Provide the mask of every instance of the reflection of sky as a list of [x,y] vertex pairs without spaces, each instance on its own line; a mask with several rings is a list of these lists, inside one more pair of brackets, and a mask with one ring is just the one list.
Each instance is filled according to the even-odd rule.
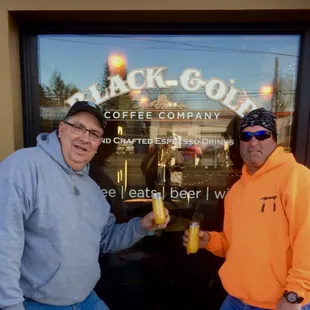
[[[296,75],[299,50],[299,36],[269,36],[265,35],[257,36],[174,36],[130,36],[126,35],[98,36],[85,36],[45,35],[40,37],[39,43],[40,81],[47,85],[54,70],[60,71],[66,83],[73,83],[84,92],[92,84],[99,82],[104,69],[104,64],[109,54],[121,52],[126,55],[128,71],[138,68],[146,67],[167,66],[166,79],[177,79],[186,68],[196,68],[201,71],[204,80],[218,78],[230,85],[230,80],[234,80],[234,86],[241,90],[245,89],[247,93],[257,104],[262,102],[259,91],[263,85],[272,83],[275,71],[275,58],[279,56],[279,76]],[[203,89],[195,94],[183,92],[181,88],[171,89],[174,94],[175,98],[193,108],[218,108],[218,103],[213,103],[204,96]]]

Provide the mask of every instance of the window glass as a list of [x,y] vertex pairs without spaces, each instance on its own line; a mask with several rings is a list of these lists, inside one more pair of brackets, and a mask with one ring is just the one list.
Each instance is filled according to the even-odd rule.
[[[206,253],[199,253],[189,262],[192,269],[184,266],[184,260],[190,260],[182,247],[181,237],[193,216],[198,216],[204,229],[220,230],[222,226],[223,202],[226,193],[240,176],[242,165],[238,147],[237,131],[240,117],[255,107],[264,107],[274,112],[277,120],[278,142],[290,152],[291,144],[292,115],[295,108],[295,94],[300,37],[296,35],[120,35],[39,35],[39,52],[41,131],[48,132],[55,130],[73,102],[78,98],[92,100],[102,108],[108,121],[104,139],[91,164],[91,175],[102,189],[119,221],[125,221],[134,216],[146,214],[151,208],[150,200],[152,190],[162,191],[165,197],[165,203],[172,215],[171,223],[166,230],[157,232],[143,243],[154,242],[154,248],[132,251],[133,261],[144,261],[145,256],[139,258],[138,252],[154,258],[153,266],[165,274],[165,281],[172,281],[168,289],[180,293],[189,280],[193,282],[198,294],[201,283],[208,286],[221,261],[217,258],[208,258],[211,262],[209,268],[202,268]],[[122,257],[128,266],[129,255],[127,251]],[[121,308],[119,297],[110,301]],[[150,284],[153,280],[143,278],[142,282]],[[205,302],[205,291],[201,291],[201,297]],[[117,285],[111,276],[108,282]],[[177,297],[173,297],[173,304],[177,303]],[[192,265],[195,259],[201,263]]]

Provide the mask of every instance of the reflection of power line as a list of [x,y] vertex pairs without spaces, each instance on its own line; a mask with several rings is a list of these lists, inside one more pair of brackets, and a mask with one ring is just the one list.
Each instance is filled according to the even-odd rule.
[[131,37],[124,35],[109,35],[109,37],[122,38],[128,39],[131,40],[137,40],[141,42],[145,41],[161,43],[165,43],[177,45],[191,46],[196,47],[206,48],[215,50],[228,51],[234,51],[252,53],[270,54],[275,55],[289,56],[293,57],[297,57],[296,55],[283,53],[270,52],[251,50],[242,50],[230,48],[216,47],[211,46],[207,45],[202,45],[185,42],[179,41],[178,42],[155,39],[152,39],[143,37],[143,39],[139,38]]
[[[266,54],[284,56],[295,57],[299,58],[298,57],[297,55],[282,53],[270,52],[250,50],[246,50],[232,49],[219,47],[205,46],[203,45],[185,44],[194,47],[199,47],[198,49],[192,48],[181,48],[161,47],[139,46],[126,45],[116,44],[108,44],[96,42],[88,42],[75,40],[71,40],[58,38],[45,38],[47,37],[43,38],[46,40],[63,41],[73,43],[77,43],[93,45],[98,45],[114,47],[116,46],[119,47],[133,48],[144,49],[159,49],[168,50],[187,51],[191,51],[214,52],[229,52],[255,54]],[[170,43],[166,41],[162,41],[162,43]],[[171,43],[183,43],[181,42],[170,42]],[[143,40],[139,40],[142,41],[143,43]]]
[[[196,95],[200,95],[205,96],[205,94],[201,92],[190,93],[183,91],[185,92],[176,92],[173,91],[169,92],[165,92],[165,95],[183,95],[187,96]],[[260,94],[260,90],[256,89],[249,89],[251,90],[245,89],[247,95],[248,94]],[[283,93],[282,94],[286,92],[289,93],[295,92],[297,90],[293,89],[289,90],[290,89],[287,89],[283,90],[279,90],[279,93]],[[243,89],[239,89],[239,93],[244,94],[244,90]],[[81,92],[88,92],[88,90],[82,89]],[[147,96],[147,93],[146,94]]]
[[245,79],[248,81],[254,79],[260,79],[262,80],[267,79],[273,77],[273,75],[272,74],[264,75],[264,73],[258,73],[260,74],[256,74],[251,76]]

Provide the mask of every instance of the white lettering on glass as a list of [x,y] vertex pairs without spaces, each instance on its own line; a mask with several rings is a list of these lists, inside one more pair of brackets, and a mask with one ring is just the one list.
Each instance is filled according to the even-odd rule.
[[[109,76],[110,86],[103,91],[103,95],[99,92],[97,83],[90,85],[88,89],[94,101],[98,105],[112,98],[128,93],[132,90],[137,90],[159,88],[167,88],[177,86],[178,84],[176,80],[169,80],[165,81],[163,73],[167,68],[163,66],[159,67],[148,67],[140,69],[135,69],[129,72],[128,71],[126,82],[118,75]],[[184,70],[179,78],[180,84],[184,91],[191,93],[196,92],[203,86],[204,86],[205,97],[218,102],[241,117],[250,111],[257,108],[257,106],[251,98],[247,97],[246,98],[243,103],[235,104],[233,102],[239,92],[238,90],[233,87],[228,87],[221,79],[213,78],[207,81],[203,80],[201,70],[194,68],[189,68]],[[78,100],[85,100],[85,94],[79,91],[65,101],[71,106]],[[160,112],[158,116],[160,120],[168,116],[168,119],[173,119],[175,114],[172,112],[165,114],[165,112]],[[187,111],[187,118],[202,119],[200,113],[195,113]],[[141,86],[137,84],[137,75],[141,75],[144,80]],[[120,112],[114,111],[113,117],[120,118],[120,114],[114,114]],[[144,114],[138,114],[139,119],[147,115]]]

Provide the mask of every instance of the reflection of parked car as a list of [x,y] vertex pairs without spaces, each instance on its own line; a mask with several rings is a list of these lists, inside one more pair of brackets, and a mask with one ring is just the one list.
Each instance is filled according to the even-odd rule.
[[179,150],[182,155],[184,159],[183,165],[186,167],[195,166],[195,150],[191,148],[187,147],[186,147],[179,149]]
[[195,149],[188,147],[183,147],[185,148],[180,148],[179,150],[182,154],[186,161],[186,157],[195,158]]
[[187,145],[181,149],[185,151],[183,152],[190,152],[190,156],[193,157],[195,157],[196,154],[196,157],[201,157],[203,153],[202,148],[200,145]]

